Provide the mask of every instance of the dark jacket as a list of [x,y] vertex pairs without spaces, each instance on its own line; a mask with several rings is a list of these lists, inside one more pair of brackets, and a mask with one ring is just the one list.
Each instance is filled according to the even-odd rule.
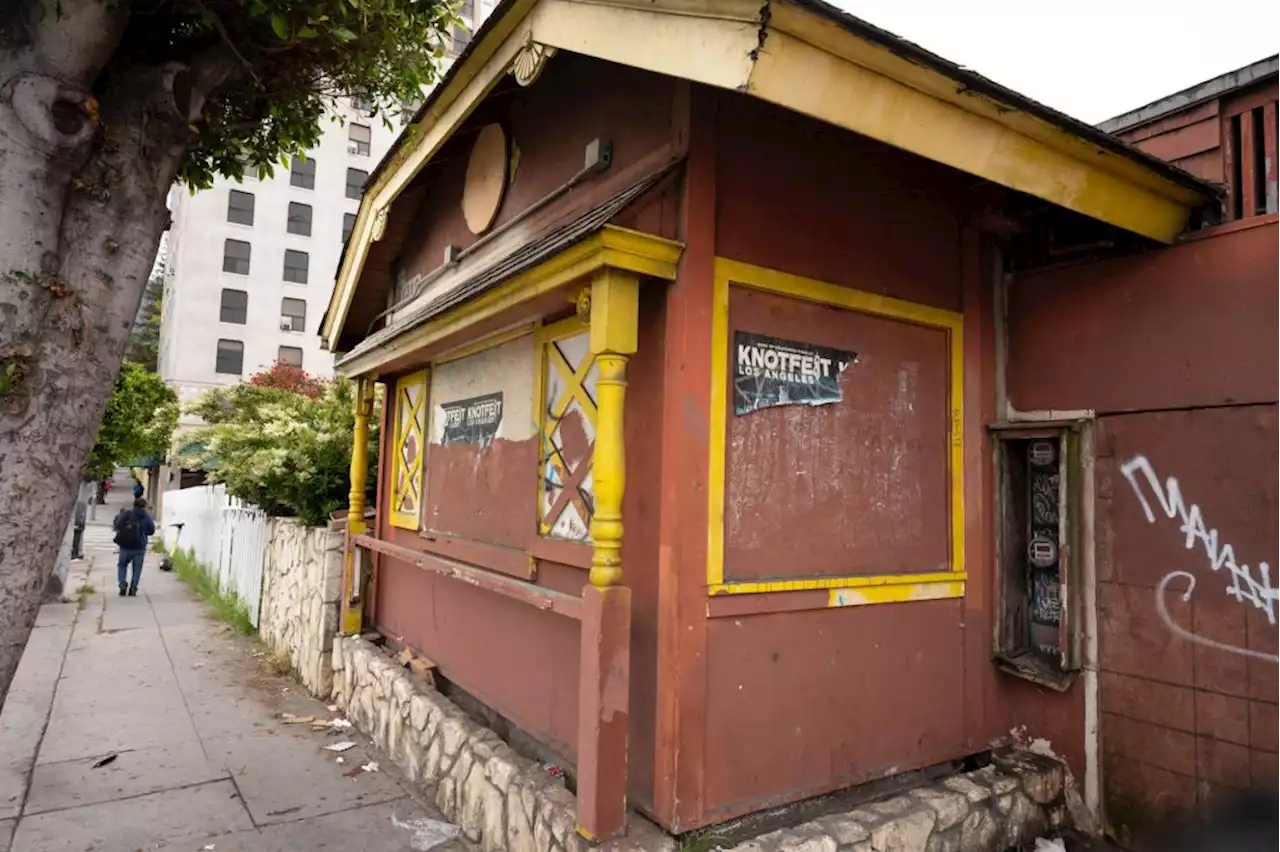
[[139,498],[143,496],[144,490],[144,486],[139,482],[135,482],[133,489],[133,494],[135,498]]
[[138,528],[142,538],[142,549],[145,550],[149,537],[155,534],[155,525],[147,509],[135,509],[130,507],[121,510],[113,521],[113,529],[118,531],[123,518],[127,517],[129,513],[134,513],[137,518]]

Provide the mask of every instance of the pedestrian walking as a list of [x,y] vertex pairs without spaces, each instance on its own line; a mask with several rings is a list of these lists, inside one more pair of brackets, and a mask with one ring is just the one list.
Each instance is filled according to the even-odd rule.
[[[117,574],[120,596],[136,594],[145,556],[148,538],[155,533],[155,525],[147,509],[147,502],[140,497],[134,499],[132,507],[123,508],[113,521],[113,528],[116,533],[114,541],[119,547]],[[127,569],[132,565],[132,577],[127,577]]]
[[133,495],[135,499],[143,498],[144,494],[144,487],[140,481],[135,479],[135,482],[133,488]]

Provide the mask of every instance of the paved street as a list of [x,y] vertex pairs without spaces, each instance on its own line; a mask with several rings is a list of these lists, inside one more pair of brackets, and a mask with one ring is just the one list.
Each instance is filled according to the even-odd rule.
[[[117,597],[110,519],[131,494],[121,480],[86,531],[86,560],[72,563],[65,594],[72,599],[85,584],[96,590],[77,602],[45,605],[0,716],[0,852],[151,850],[404,850],[428,848],[438,815],[363,737],[352,730],[316,731],[308,724],[286,724],[284,716],[335,718],[293,681],[268,672],[257,645],[212,621],[178,578],[156,570],[157,557],[149,556],[137,598]],[[340,763],[323,747],[343,740],[356,741]],[[375,772],[360,771],[370,760],[380,764]],[[454,840],[439,850],[463,848]]]

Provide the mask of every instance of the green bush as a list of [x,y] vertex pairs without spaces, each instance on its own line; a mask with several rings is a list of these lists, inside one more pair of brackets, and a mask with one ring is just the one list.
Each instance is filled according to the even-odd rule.
[[[208,392],[189,410],[210,425],[187,439],[200,449],[195,456],[184,458],[184,465],[206,469],[209,481],[224,483],[229,494],[253,504],[273,515],[296,516],[306,525],[326,524],[331,512],[347,506],[354,417],[355,384],[342,378],[325,384],[322,391],[313,397],[286,389],[246,383]],[[370,482],[374,482],[378,441],[376,410],[371,422],[368,450]]]

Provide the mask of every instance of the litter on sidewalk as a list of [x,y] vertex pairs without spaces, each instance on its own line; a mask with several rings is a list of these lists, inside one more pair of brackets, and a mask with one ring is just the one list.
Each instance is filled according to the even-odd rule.
[[343,741],[325,746],[324,749],[334,752],[344,752],[356,746],[356,743],[351,741]]

